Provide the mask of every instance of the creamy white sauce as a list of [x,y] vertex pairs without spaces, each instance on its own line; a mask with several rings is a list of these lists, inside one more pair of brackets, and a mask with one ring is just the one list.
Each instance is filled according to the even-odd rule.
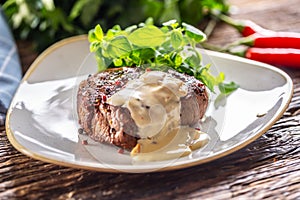
[[128,108],[139,130],[137,134],[142,138],[138,142],[137,146],[132,150],[131,155],[137,160],[151,161],[158,160],[163,160],[175,158],[187,155],[194,149],[199,148],[209,141],[207,135],[187,126],[180,126],[180,113],[181,107],[180,98],[187,95],[187,89],[184,82],[171,76],[164,72],[156,71],[149,71],[141,75],[139,79],[129,81],[124,89],[121,90],[108,99],[108,103],[117,106],[122,106]]

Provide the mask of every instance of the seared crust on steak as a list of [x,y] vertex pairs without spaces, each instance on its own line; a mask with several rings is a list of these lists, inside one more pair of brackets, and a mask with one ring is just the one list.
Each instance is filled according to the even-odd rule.
[[[113,144],[122,148],[130,150],[136,145],[139,138],[137,134],[138,128],[131,116],[130,112],[126,107],[116,106],[106,103],[107,99],[117,92],[124,88],[129,80],[136,79],[145,72],[137,68],[119,68],[101,72],[93,75],[89,75],[87,79],[82,81],[79,86],[77,97],[77,110],[79,119],[79,123],[86,133],[89,136],[96,141]],[[185,75],[169,69],[168,73],[177,78],[183,81],[187,84],[188,94],[181,98],[181,125],[192,125],[198,122],[203,117],[208,105],[208,96],[205,85],[191,76]]]

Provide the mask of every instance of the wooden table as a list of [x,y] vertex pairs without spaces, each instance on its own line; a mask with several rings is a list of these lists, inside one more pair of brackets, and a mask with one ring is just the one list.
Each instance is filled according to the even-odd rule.
[[[246,147],[230,155],[209,163],[181,170],[167,172],[143,174],[121,174],[104,173],[74,169],[46,163],[24,156],[13,148],[7,139],[4,127],[0,128],[0,199],[215,199],[300,199],[300,85],[300,70],[283,69],[292,77],[294,84],[294,95],[288,108],[281,119],[269,130],[257,140]],[[232,17],[250,19],[267,28],[275,30],[300,32],[300,0],[231,0],[230,3],[238,9]],[[240,36],[235,30],[227,25],[219,23],[210,38],[210,42],[221,45],[234,40]],[[24,68],[35,58],[21,53]]]

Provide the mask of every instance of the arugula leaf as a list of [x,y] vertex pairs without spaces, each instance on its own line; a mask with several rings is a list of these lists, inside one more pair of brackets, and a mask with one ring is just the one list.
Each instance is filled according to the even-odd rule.
[[191,75],[200,80],[213,92],[215,87],[218,87],[221,93],[227,95],[237,89],[238,85],[233,82],[224,84],[225,76],[222,72],[215,76],[210,72],[210,64],[202,65],[202,56],[195,46],[206,40],[206,36],[202,31],[191,25],[184,23],[181,25],[175,20],[171,20],[167,22],[163,23],[162,27],[153,26],[153,20],[149,19],[144,23],[140,23],[139,26],[134,25],[122,30],[120,26],[116,25],[104,34],[100,25],[97,26],[89,32],[90,51],[95,53],[97,59],[99,71],[108,68],[127,66],[132,67],[151,68],[163,70],[167,68],[172,68],[181,73]]

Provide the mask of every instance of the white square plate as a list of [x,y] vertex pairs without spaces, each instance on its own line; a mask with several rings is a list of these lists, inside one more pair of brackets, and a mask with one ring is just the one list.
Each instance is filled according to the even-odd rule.
[[[159,162],[135,163],[127,153],[122,154],[118,153],[118,148],[108,145],[90,141],[88,145],[82,145],[78,133],[78,126],[74,104],[78,82],[86,75],[97,72],[96,61],[89,55],[89,44],[86,36],[77,36],[60,41],[53,45],[41,54],[32,65],[24,77],[13,99],[7,115],[6,127],[9,140],[16,149],[28,156],[47,162],[70,167],[107,172],[129,172],[134,173],[173,170],[201,164],[227,155],[242,148],[262,135],[283,115],[291,99],[293,92],[293,85],[289,76],[281,70],[269,65],[230,55],[200,49],[205,62],[213,63],[213,69],[224,72],[228,81],[233,81],[240,85],[239,89],[220,102],[214,97],[209,109],[207,125],[211,139],[205,148],[195,151],[189,156],[177,159]],[[83,62],[85,66],[81,68]]]

